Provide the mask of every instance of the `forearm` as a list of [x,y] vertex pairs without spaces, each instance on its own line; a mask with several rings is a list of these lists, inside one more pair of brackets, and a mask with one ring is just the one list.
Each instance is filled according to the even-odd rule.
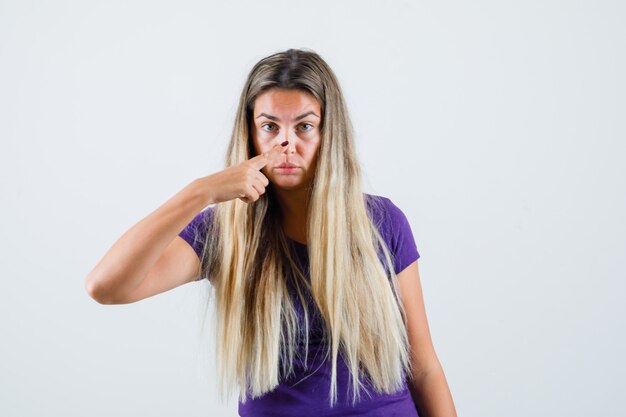
[[408,386],[418,411],[420,417],[457,417],[456,411],[453,401],[442,367],[438,364],[429,371],[420,374],[415,373],[412,380],[408,380]]
[[141,284],[150,268],[154,265],[162,253],[181,230],[205,207],[212,203],[207,193],[205,184],[200,180],[194,180],[155,210],[130,228],[116,241],[104,256],[89,273],[86,282],[86,286],[92,296],[104,303],[115,303],[122,299]]

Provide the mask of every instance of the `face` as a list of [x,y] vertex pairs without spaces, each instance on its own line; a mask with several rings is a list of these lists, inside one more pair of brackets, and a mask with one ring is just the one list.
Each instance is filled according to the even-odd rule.
[[[280,161],[266,165],[261,171],[275,186],[287,190],[297,190],[309,186],[314,175],[314,169],[320,144],[321,107],[316,98],[304,91],[292,89],[274,89],[266,91],[255,99],[251,131],[254,148],[257,155],[270,150],[275,144],[279,144],[287,140],[289,144],[285,147]],[[280,168],[281,164],[289,164],[294,168]]]

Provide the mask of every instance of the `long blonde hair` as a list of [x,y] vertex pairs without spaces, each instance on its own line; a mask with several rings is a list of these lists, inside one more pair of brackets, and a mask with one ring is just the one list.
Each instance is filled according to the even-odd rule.
[[353,139],[353,130],[336,76],[320,56],[309,49],[291,49],[262,58],[251,70],[241,94],[225,162],[226,167],[239,164],[255,155],[250,132],[254,100],[269,88],[297,89],[313,95],[320,102],[322,115],[321,138],[314,179],[310,188],[307,218],[307,248],[309,257],[310,285],[296,263],[280,221],[280,210],[271,184],[256,202],[248,204],[237,198],[214,206],[214,221],[207,235],[202,256],[202,276],[210,279],[214,290],[216,313],[216,348],[220,394],[229,393],[239,384],[239,400],[245,402],[249,394],[254,398],[270,391],[292,372],[298,337],[304,334],[307,349],[309,320],[306,308],[302,327],[286,285],[287,274],[294,272],[298,299],[305,307],[304,292],[309,291],[324,320],[329,338],[327,351],[332,361],[330,406],[337,402],[337,358],[342,353],[350,372],[354,403],[360,399],[363,377],[368,378],[379,393],[394,393],[402,388],[406,374],[410,375],[409,345],[405,325],[406,319],[389,250],[367,211]]

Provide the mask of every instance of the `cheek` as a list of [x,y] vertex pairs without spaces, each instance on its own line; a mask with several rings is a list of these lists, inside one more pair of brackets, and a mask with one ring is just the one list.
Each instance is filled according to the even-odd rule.
[[312,163],[318,157],[319,153],[319,146],[315,145],[317,146],[312,146],[306,150],[306,158],[309,163]]
[[273,138],[266,136],[268,135],[259,134],[257,131],[253,136],[253,144],[255,149],[260,153],[270,150],[274,144]]

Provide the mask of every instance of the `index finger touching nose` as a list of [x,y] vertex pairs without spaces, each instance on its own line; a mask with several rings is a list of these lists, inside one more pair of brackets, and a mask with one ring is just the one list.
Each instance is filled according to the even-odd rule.
[[278,160],[283,152],[285,148],[289,141],[284,141],[283,143],[275,145],[272,149],[264,153],[253,158],[256,164],[257,170],[262,168],[269,163]]

